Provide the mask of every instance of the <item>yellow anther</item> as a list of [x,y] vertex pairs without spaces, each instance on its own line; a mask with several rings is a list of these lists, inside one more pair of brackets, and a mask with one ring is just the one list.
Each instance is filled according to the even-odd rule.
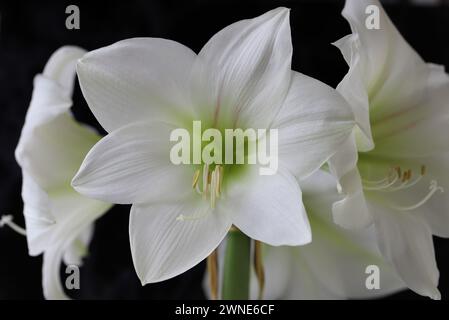
[[222,174],[222,167],[219,165],[217,165],[214,171],[215,173],[215,194],[217,198],[219,198],[221,189],[220,184],[221,186]]
[[199,180],[200,173],[201,173],[199,169],[198,168],[195,172],[193,177],[192,188],[196,188],[197,185]]
[[411,169],[408,169],[407,174],[407,180],[410,180],[412,176],[412,172]]
[[403,171],[402,182],[406,182],[407,180],[407,171],[405,171],[404,173]]

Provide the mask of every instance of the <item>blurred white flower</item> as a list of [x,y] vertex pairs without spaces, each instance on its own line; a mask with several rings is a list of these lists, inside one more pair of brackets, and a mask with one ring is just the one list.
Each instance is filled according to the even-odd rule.
[[43,72],[35,77],[33,95],[16,151],[16,159],[22,169],[23,182],[22,191],[29,254],[35,256],[44,253],[42,271],[44,296],[48,299],[62,299],[67,298],[62,287],[59,274],[62,258],[66,264],[81,264],[81,260],[86,254],[92,231],[92,222],[108,210],[111,205],[95,200],[89,199],[79,194],[71,187],[70,183],[87,152],[100,138],[93,130],[76,122],[70,111],[76,61],[86,52],[79,48],[66,46],[60,49],[51,56]]
[[[303,201],[309,217],[313,237],[313,241],[305,246],[289,247],[275,247],[264,245],[263,260],[265,279],[264,299],[363,299],[379,297],[398,291],[406,287],[395,272],[383,259],[376,244],[373,226],[367,230],[348,230],[338,226],[332,221],[331,205],[339,198],[335,185],[335,180],[329,173],[319,171],[300,183],[303,194]],[[365,273],[369,265],[379,267],[379,289],[369,289],[366,285],[369,274]],[[252,298],[257,298],[259,287],[255,274],[253,274],[252,283]]]
[[[403,38],[387,16],[379,2],[374,0],[348,0],[342,13],[351,25],[352,33],[336,43],[351,69],[337,88],[352,106],[358,125],[351,137],[329,163],[332,172],[339,178],[341,191],[347,196],[333,206],[334,221],[345,227],[361,227],[374,223],[378,244],[384,256],[395,268],[409,288],[420,294],[439,300],[440,294],[437,288],[439,274],[435,260],[432,234],[449,237],[449,197],[442,192],[449,189],[449,160],[449,78],[443,67],[425,63]],[[376,5],[380,10],[380,29],[366,29],[365,24],[365,8],[369,5]]]
[[[72,184],[81,194],[113,203],[132,203],[130,223],[130,238],[132,254],[137,273],[143,284],[160,281],[173,277],[191,268],[205,258],[217,247],[233,224],[250,237],[274,245],[300,245],[310,242],[310,228],[301,200],[301,192],[295,176],[304,177],[320,167],[336,150],[352,130],[354,123],[351,111],[339,94],[324,84],[291,70],[292,51],[289,22],[289,9],[279,8],[253,19],[240,21],[229,26],[218,33],[206,44],[198,55],[179,43],[163,39],[147,38],[129,39],[89,53],[80,60],[77,70],[84,96],[101,125],[109,132],[88,154]],[[194,120],[201,121],[204,129],[211,128],[224,129],[275,128],[279,130],[279,169],[276,175],[260,176],[252,165],[173,165],[170,161],[170,132],[177,128],[190,129]]]

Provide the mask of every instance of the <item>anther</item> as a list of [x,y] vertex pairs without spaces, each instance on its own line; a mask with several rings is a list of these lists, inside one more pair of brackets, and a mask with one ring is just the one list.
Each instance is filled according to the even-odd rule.
[[402,178],[402,182],[406,182],[407,181],[407,177],[408,171],[404,171],[403,174]]
[[198,168],[195,172],[193,177],[192,188],[196,188],[196,187],[198,183],[200,174],[200,170]]

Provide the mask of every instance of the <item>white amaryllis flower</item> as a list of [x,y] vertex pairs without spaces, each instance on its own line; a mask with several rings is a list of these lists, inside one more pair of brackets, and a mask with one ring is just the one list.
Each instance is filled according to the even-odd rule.
[[35,256],[44,253],[42,271],[44,296],[48,299],[62,299],[67,298],[61,285],[59,273],[62,260],[67,264],[81,264],[81,259],[85,256],[91,236],[92,222],[108,210],[111,205],[87,198],[79,194],[71,187],[70,183],[88,150],[101,138],[93,130],[76,122],[70,111],[76,61],[86,53],[78,47],[63,47],[54,53],[49,60],[43,72],[35,77],[33,94],[16,152],[16,159],[22,169],[23,181],[22,194],[29,254]]
[[[295,177],[307,176],[325,162],[347,137],[354,124],[351,111],[343,99],[330,87],[290,69],[292,51],[288,9],[278,8],[254,19],[240,21],[227,27],[215,35],[203,48],[198,55],[179,43],[163,39],[149,38],[129,39],[89,53],[80,60],[77,69],[83,93],[90,107],[100,123],[109,133],[89,153],[72,183],[79,192],[91,197],[114,203],[132,203],[130,222],[130,238],[132,255],[137,273],[143,284],[160,281],[173,277],[191,268],[205,258],[217,247],[233,224],[250,237],[274,245],[301,245],[311,241],[309,224],[301,199],[301,191]],[[222,129],[279,128],[279,169],[275,175],[262,176],[255,173],[257,165],[232,165],[214,166],[188,165],[175,165],[170,162],[170,132],[176,128],[184,128],[190,131],[194,120],[202,121],[203,129],[212,128]]]
[[[263,260],[265,279],[263,294],[263,299],[365,299],[378,297],[393,293],[406,287],[391,267],[382,257],[375,240],[375,234],[373,226],[366,230],[348,230],[338,226],[333,222],[331,213],[332,203],[340,198],[335,187],[335,179],[328,173],[319,171],[300,183],[303,194],[303,201],[308,214],[313,236],[313,241],[305,246],[289,247],[285,246],[275,247],[264,245]],[[371,268],[379,268],[372,270],[379,271],[379,287],[371,288]],[[252,298],[257,298],[259,291],[258,282],[254,273],[251,281]]]
[[[449,197],[442,192],[449,189],[448,161],[449,141],[449,78],[442,66],[426,64],[402,37],[390,20],[377,0],[348,0],[342,13],[351,25],[352,34],[336,42],[351,69],[337,88],[352,106],[359,126],[352,136],[330,162],[332,171],[339,177],[342,190],[347,196],[333,205],[334,220],[344,227],[361,227],[374,222],[378,244],[385,258],[390,261],[409,288],[420,294],[437,299],[441,296],[437,288],[439,275],[435,259],[432,234],[449,237]],[[371,4],[380,9],[380,29],[367,29],[365,22],[367,18],[366,9]]]

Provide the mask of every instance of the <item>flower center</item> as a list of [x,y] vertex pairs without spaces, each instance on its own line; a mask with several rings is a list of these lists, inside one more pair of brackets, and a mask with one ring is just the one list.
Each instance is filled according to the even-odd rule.
[[[207,164],[202,165],[202,170],[198,169],[194,172],[192,183],[192,188],[196,190],[197,193],[203,197],[203,199],[210,202],[210,206],[213,210],[216,205],[216,201],[221,197],[222,193],[222,187],[224,172],[224,167],[221,165],[215,165],[214,170]],[[199,219],[207,215],[208,210],[203,210],[205,211],[195,215],[189,216],[181,215],[177,217],[177,220],[183,221],[188,220],[194,220]]]
[[[368,180],[362,179],[363,187],[364,190],[373,192],[397,192],[411,188],[421,182],[426,173],[426,166],[422,165],[418,174],[413,172],[411,169],[404,170],[399,166],[393,167],[390,169],[385,177],[379,180]],[[414,204],[404,205],[389,204],[390,207],[397,210],[404,211],[408,211],[416,209],[425,204],[437,191],[444,192],[443,188],[439,186],[436,180],[431,180],[429,184],[429,191]]]

